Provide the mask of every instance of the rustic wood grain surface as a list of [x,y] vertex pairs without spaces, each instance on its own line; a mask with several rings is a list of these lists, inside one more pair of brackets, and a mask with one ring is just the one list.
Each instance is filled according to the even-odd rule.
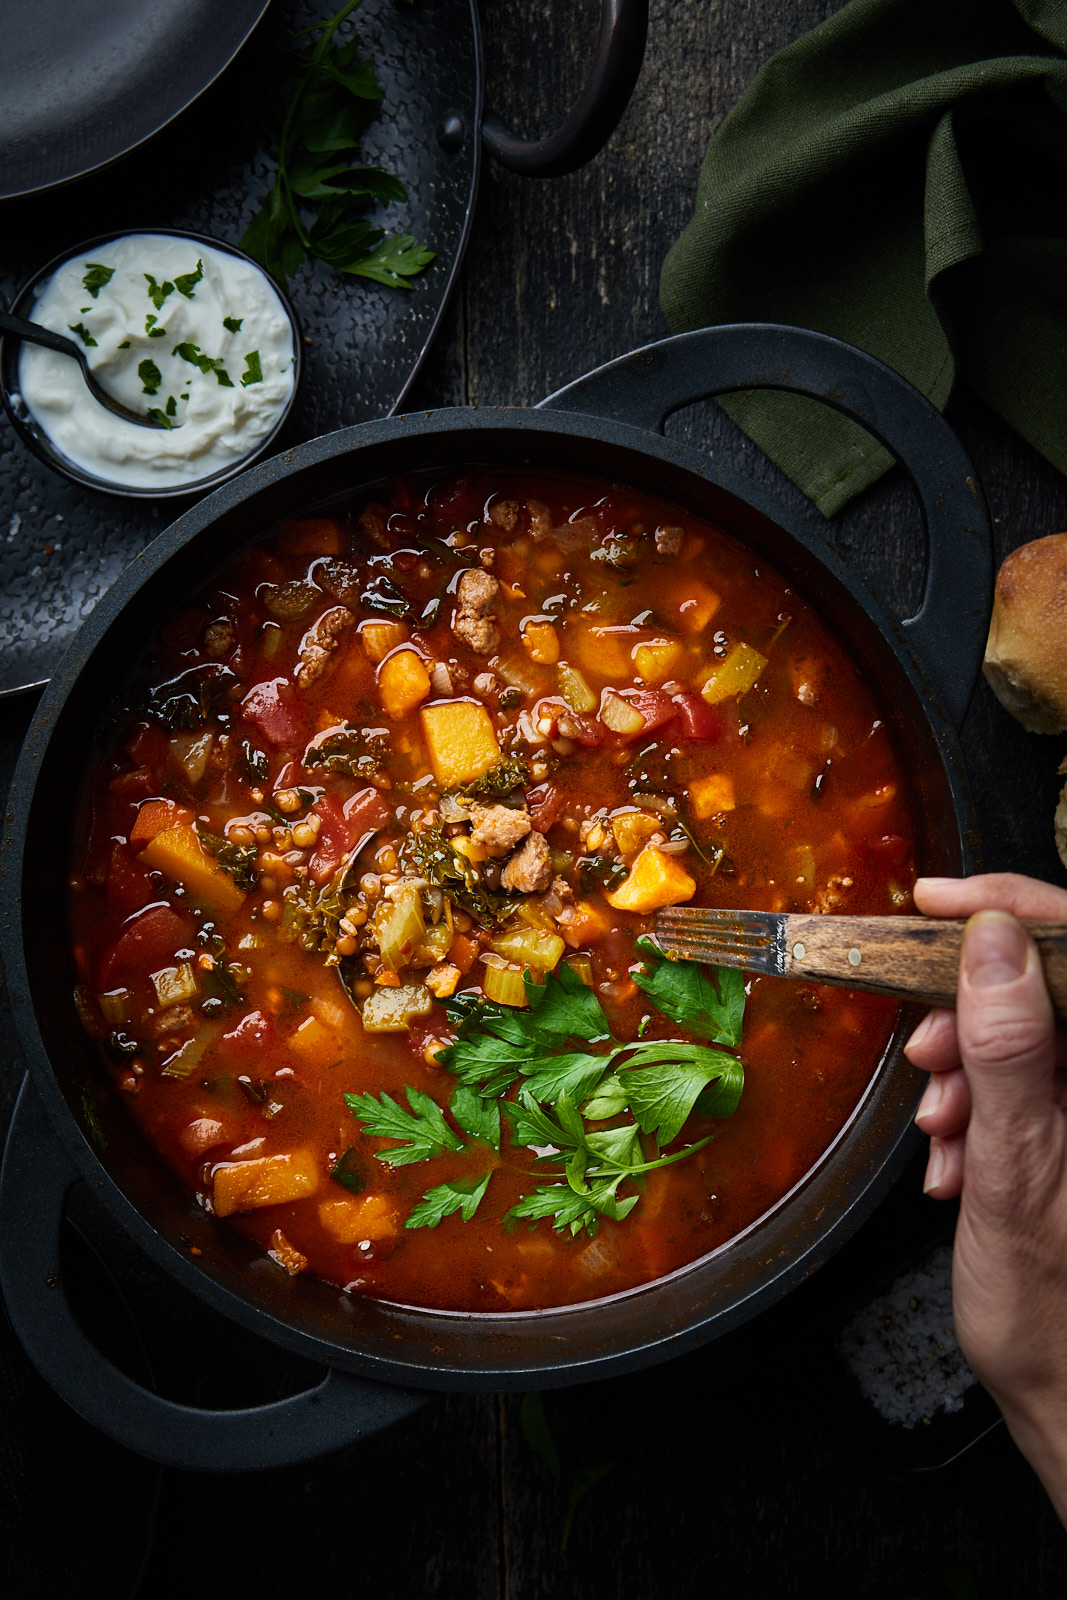
[[[561,1456],[558,1484],[522,1432],[520,1396],[441,1397],[389,1432],[308,1467],[227,1480],[167,1471],[141,1593],[158,1598],[208,1592],[245,1596],[385,1594],[464,1600],[673,1600],[736,1592],[794,1600],[836,1595],[884,1600],[1027,1600],[1067,1592],[1067,1541],[1034,1478],[1000,1427],[937,1473],[900,1472],[821,1377],[820,1340],[858,1282],[931,1237],[942,1218],[920,1195],[920,1168],[913,1163],[889,1201],[846,1252],[780,1308],[703,1352],[641,1375],[549,1396],[545,1407]],[[647,57],[634,99],[609,147],[585,170],[564,179],[531,183],[487,166],[462,279],[411,405],[531,403],[595,365],[666,333],[656,292],[663,256],[687,220],[703,149],[716,125],[770,54],[838,8],[826,0],[652,0]],[[1051,842],[1060,742],[1023,734],[980,685],[963,733],[987,865],[1065,881]],[[490,104],[529,134],[547,130],[579,90],[597,26],[597,0],[483,0]],[[233,1403],[234,1392],[265,1395],[285,1380],[272,1363],[165,1286],[135,1275],[127,1293],[143,1323],[164,1391]],[[998,558],[1023,540],[1067,527],[1067,484],[988,413],[961,399],[949,414],[974,459],[994,516]],[[830,543],[861,571],[889,609],[905,615],[917,599],[922,546],[911,491],[896,477],[885,480],[826,529]],[[74,1471],[41,1501],[33,1538],[61,1541],[83,1477],[99,1471],[92,1440],[19,1369],[19,1419]],[[69,1558],[84,1593],[124,1593],[132,1581],[115,1548],[149,1538],[150,1505],[115,1475],[117,1502]],[[674,419],[672,432],[744,463],[755,479],[778,481],[774,468],[710,407]],[[6,783],[32,706],[21,698],[0,705]],[[22,1073],[8,1011],[0,1013],[5,1113]],[[565,1550],[560,1546],[570,1495],[584,1484]],[[19,1593],[59,1593],[45,1582]]]

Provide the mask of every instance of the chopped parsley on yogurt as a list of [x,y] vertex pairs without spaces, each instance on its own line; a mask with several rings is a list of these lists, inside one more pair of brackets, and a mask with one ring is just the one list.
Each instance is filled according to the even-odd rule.
[[155,430],[125,421],[96,402],[69,357],[24,342],[19,359],[19,390],[25,407],[59,452],[87,473],[120,487],[169,489],[235,469],[263,443],[290,402],[294,386],[296,358],[291,318],[268,277],[256,264],[193,239],[146,233],[125,236],[65,261],[40,287],[31,314],[32,320],[81,342],[96,379],[127,408],[159,423]]

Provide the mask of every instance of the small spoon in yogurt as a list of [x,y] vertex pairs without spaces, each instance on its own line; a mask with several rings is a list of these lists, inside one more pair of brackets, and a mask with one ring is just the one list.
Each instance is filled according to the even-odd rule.
[[125,420],[151,429],[166,428],[166,424],[150,416],[131,410],[107,392],[94,376],[84,352],[75,342],[41,325],[0,310],[0,333],[10,334],[73,358],[79,365],[88,388],[96,400],[110,411]]

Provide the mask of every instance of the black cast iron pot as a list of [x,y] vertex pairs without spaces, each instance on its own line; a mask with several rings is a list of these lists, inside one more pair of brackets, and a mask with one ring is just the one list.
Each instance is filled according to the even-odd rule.
[[[532,409],[454,409],[369,423],[320,438],[250,469],[181,517],[135,561],[86,621],[42,698],[13,786],[4,853],[4,956],[32,1083],[24,1088],[0,1183],[0,1281],[12,1321],[31,1357],[60,1394],[92,1422],[139,1452],[179,1465],[227,1470],[275,1465],[325,1452],[410,1411],[430,1389],[527,1389],[578,1382],[641,1367],[709,1341],[781,1297],[832,1253],[871,1211],[915,1146],[911,1125],[919,1088],[900,1048],[918,1014],[905,1012],[887,1058],[846,1129],[820,1163],[774,1211],[707,1258],[641,1289],[573,1308],[466,1316],[352,1298],[317,1280],[278,1273],[243,1237],[202,1213],[153,1154],[104,1083],[71,1001],[74,979],[64,939],[67,862],[75,797],[100,712],[126,679],[133,659],[175,602],[273,522],[350,498],[359,487],[401,472],[453,469],[471,463],[516,463],[619,480],[673,500],[720,524],[776,566],[813,604],[867,676],[888,717],[913,788],[919,869],[946,876],[971,870],[975,842],[956,737],[978,668],[991,598],[992,565],[987,517],[966,456],[941,416],[890,369],[832,339],[793,329],[755,325],[704,330],[654,344],[598,370]],[[813,395],[860,421],[898,456],[915,481],[928,531],[927,576],[920,612],[904,623],[891,622],[809,525],[737,472],[662,437],[666,416],[699,397],[762,386]],[[246,1328],[327,1366],[322,1384],[292,1400],[236,1412],[196,1411],[137,1388],[87,1343],[54,1280],[64,1195],[78,1175],[87,1181],[145,1251],[186,1286]],[[98,1110],[86,1114],[88,1084]]]

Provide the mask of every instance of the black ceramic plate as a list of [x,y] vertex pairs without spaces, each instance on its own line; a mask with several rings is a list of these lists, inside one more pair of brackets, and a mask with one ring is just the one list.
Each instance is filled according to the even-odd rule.
[[[364,142],[365,152],[403,180],[409,198],[384,210],[381,220],[394,231],[412,233],[438,251],[436,259],[406,294],[316,267],[303,267],[288,287],[306,336],[303,390],[279,445],[287,445],[396,411],[429,345],[465,246],[477,186],[482,108],[480,46],[472,0],[435,0],[432,5],[407,6],[392,0],[366,0],[354,16],[365,52],[376,65],[383,92],[383,112]],[[51,257],[103,231],[161,227],[186,229],[237,244],[272,180],[276,132],[269,97],[278,41],[328,10],[317,0],[276,7],[216,84],[150,142],[104,171],[69,184],[61,192],[0,203],[0,298],[10,305],[20,285]],[[77,627],[120,572],[175,515],[175,502],[134,503],[70,485],[41,465],[0,419],[0,695],[45,682]],[[450,113],[459,113],[464,133],[457,149],[443,149],[436,130]]]
[[267,8],[266,0],[95,0],[89,7],[76,0],[6,0],[0,68],[0,200],[36,192],[91,172],[136,147],[188,107],[231,61]]

